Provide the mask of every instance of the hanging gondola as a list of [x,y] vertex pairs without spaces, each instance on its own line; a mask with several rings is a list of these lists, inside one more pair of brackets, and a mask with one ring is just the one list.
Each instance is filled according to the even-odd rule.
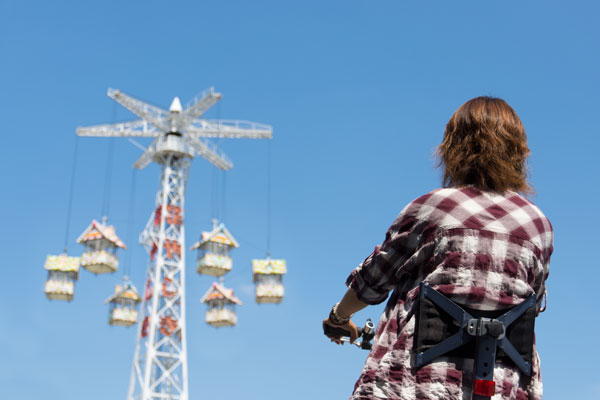
[[141,300],[138,292],[134,285],[125,277],[123,285],[115,285],[115,293],[104,302],[109,304],[109,324],[115,326],[125,326],[127,327],[136,324],[138,317],[137,307]]
[[226,288],[222,285],[216,282],[214,282],[210,288],[201,299],[201,303],[205,303],[208,305],[208,309],[206,313],[206,323],[214,327],[236,326],[237,322],[237,317],[235,309],[236,305],[242,305],[242,302],[234,296],[234,290]]
[[72,207],[76,165],[78,149],[78,138],[75,143],[71,173],[70,183],[64,241],[64,249],[63,254],[57,255],[47,255],[44,267],[48,272],[44,290],[46,297],[51,300],[57,300],[70,301],[74,299],[75,282],[78,278],[80,263],[80,257],[69,257],[67,253]]
[[255,301],[260,304],[265,303],[273,303],[277,304],[281,302],[284,296],[283,276],[287,271],[285,259],[270,259],[271,239],[271,148],[269,142],[267,161],[267,259],[252,259],[253,280],[255,284]]
[[284,295],[284,288],[282,279],[283,275],[287,272],[286,267],[286,261],[282,259],[272,259],[269,257],[266,259],[256,259],[252,260],[253,278],[255,285],[255,299],[257,303],[280,303]]
[[201,239],[191,247],[191,250],[199,250],[197,262],[197,273],[202,274],[219,277],[224,275],[232,269],[232,260],[228,253],[234,248],[240,247],[232,235],[227,229],[223,223],[219,223],[216,219],[213,222],[213,228],[211,232],[202,232]]
[[61,300],[72,301],[74,296],[75,282],[78,278],[80,259],[79,257],[70,257],[65,254],[59,255],[48,255],[45,264],[45,269],[49,271],[45,287],[45,293],[47,298],[51,300]]
[[93,220],[89,227],[83,232],[77,240],[77,243],[85,245],[85,250],[81,258],[81,266],[87,270],[95,274],[110,273],[117,271],[119,263],[116,253],[119,248],[126,249],[125,244],[117,237],[113,226],[107,226],[95,220]]

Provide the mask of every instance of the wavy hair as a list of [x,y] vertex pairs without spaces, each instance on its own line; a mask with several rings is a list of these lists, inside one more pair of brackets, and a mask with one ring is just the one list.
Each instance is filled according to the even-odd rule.
[[437,149],[438,166],[443,168],[443,183],[445,187],[471,185],[483,191],[501,192],[511,190],[525,194],[532,194],[533,190],[527,180],[527,158],[530,152],[527,143],[526,133],[521,121],[515,111],[502,99],[484,96],[468,100],[453,114],[446,126],[443,140]]

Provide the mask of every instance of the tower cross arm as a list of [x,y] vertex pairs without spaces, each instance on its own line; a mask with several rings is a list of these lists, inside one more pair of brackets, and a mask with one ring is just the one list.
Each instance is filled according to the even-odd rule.
[[187,144],[199,155],[206,159],[221,170],[227,170],[232,168],[233,164],[226,156],[226,155],[217,148],[197,138],[193,137],[187,137],[186,140]]
[[269,125],[248,121],[234,120],[207,120],[199,119],[191,123],[193,124],[186,129],[185,133],[190,136],[198,137],[221,138],[241,138],[264,139],[270,139],[272,136],[272,127]]
[[134,168],[139,169],[143,169],[147,166],[153,161],[156,150],[156,146],[159,139],[155,139],[144,151],[136,161],[133,165]]
[[157,137],[161,135],[161,133],[156,127],[145,120],[136,120],[128,122],[112,124],[105,124],[86,127],[79,127],[75,130],[78,136],[105,137]]
[[215,104],[220,100],[222,96],[221,93],[215,92],[212,87],[197,95],[189,104],[188,102],[187,108],[183,111],[182,116],[184,120],[184,123],[186,126],[192,123],[194,119],[198,118],[202,115]]
[[165,132],[171,129],[167,120],[168,112],[158,107],[149,104],[126,94],[116,89],[109,88],[107,94],[110,97],[139,117],[149,122],[161,131]]

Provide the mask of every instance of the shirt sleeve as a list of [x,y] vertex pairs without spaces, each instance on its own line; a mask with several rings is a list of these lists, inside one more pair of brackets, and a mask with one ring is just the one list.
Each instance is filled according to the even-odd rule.
[[387,298],[389,291],[396,288],[402,275],[402,267],[405,263],[417,250],[422,240],[423,232],[426,222],[417,220],[412,212],[412,216],[403,211],[397,218],[388,230],[385,239],[381,245],[376,246],[374,251],[350,274],[346,281],[346,285],[354,290],[359,300],[367,304],[379,304]]
[[547,301],[546,285],[546,281],[549,275],[549,270],[550,258],[553,251],[553,232],[550,227],[550,240],[542,253],[542,259],[537,263],[534,275],[534,282],[532,286],[537,295],[536,310],[536,317],[543,306],[543,303]]

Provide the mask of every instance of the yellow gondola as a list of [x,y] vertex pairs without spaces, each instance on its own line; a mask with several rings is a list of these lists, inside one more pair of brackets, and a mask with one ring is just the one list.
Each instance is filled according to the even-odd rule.
[[280,303],[284,295],[284,288],[282,280],[283,275],[287,273],[286,265],[286,261],[282,259],[272,259],[269,257],[266,259],[256,259],[252,260],[253,278],[255,285],[255,299],[257,303]]
[[45,269],[48,270],[48,277],[45,286],[45,293],[47,298],[51,300],[61,300],[72,301],[74,296],[75,282],[78,278],[80,259],[79,257],[70,257],[65,254],[59,255],[48,255],[45,264]]

